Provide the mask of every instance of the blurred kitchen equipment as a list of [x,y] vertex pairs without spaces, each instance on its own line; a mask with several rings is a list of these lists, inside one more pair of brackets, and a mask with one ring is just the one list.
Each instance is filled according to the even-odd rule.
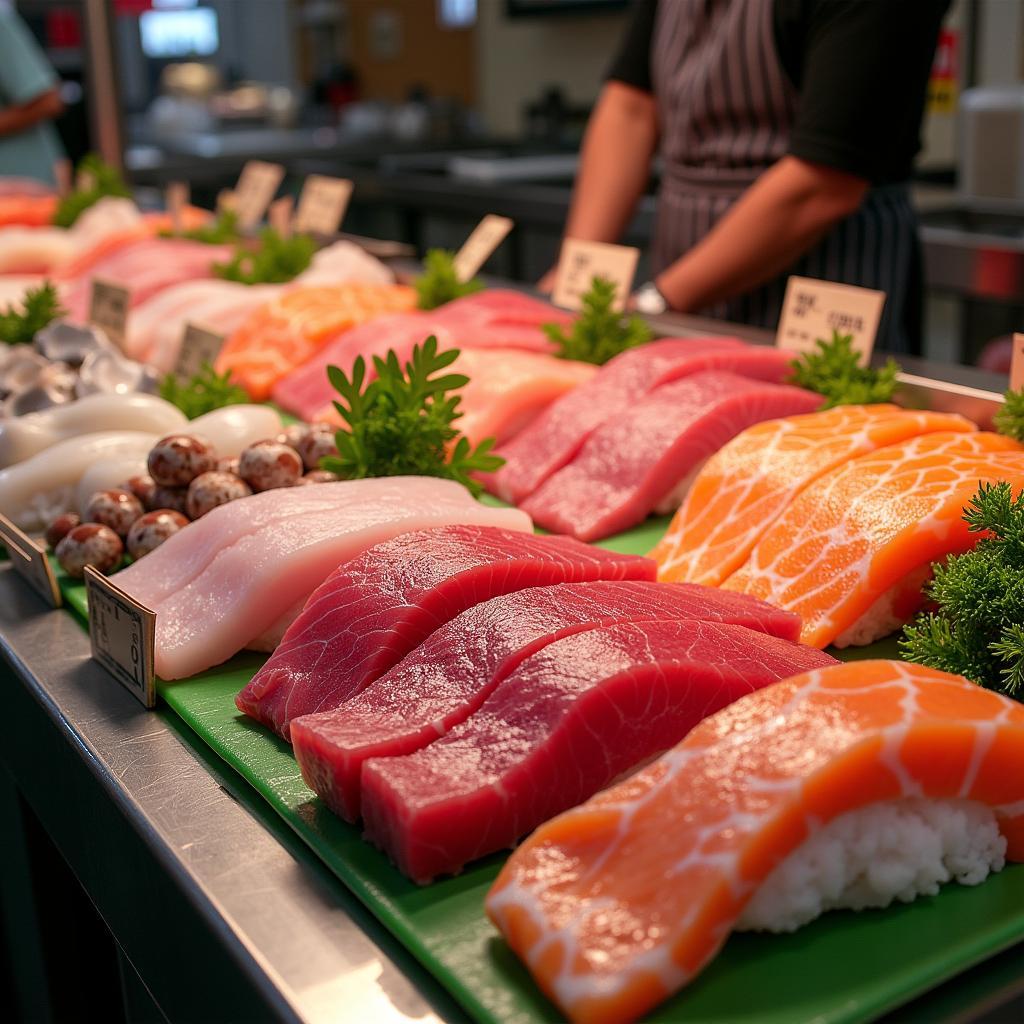
[[1011,85],[973,88],[964,91],[961,97],[961,136],[959,176],[959,187],[964,199],[1005,200],[1019,204],[1024,211],[1024,83]]

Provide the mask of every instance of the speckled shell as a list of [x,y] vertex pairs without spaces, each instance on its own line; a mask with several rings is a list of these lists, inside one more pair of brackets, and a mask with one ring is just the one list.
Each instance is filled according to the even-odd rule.
[[150,474],[158,484],[170,487],[185,487],[196,477],[215,468],[217,457],[211,445],[204,438],[183,434],[174,434],[163,438],[155,444],[149,455],[147,465]]
[[107,526],[96,523],[84,523],[71,530],[58,544],[55,552],[59,563],[66,573],[73,578],[83,578],[85,565],[92,565],[99,571],[105,574],[110,573],[120,564],[124,551],[124,546],[119,536]]
[[193,519],[198,519],[217,506],[251,495],[253,492],[246,482],[234,474],[217,471],[211,471],[196,478],[189,486],[186,507],[187,514]]
[[131,491],[119,489],[110,489],[94,493],[90,498],[85,510],[85,521],[99,523],[109,527],[122,538],[126,537],[132,525],[144,512],[143,503]]
[[136,520],[128,534],[127,541],[128,552],[134,560],[141,558],[156,548],[175,533],[188,524],[186,516],[176,510],[163,508],[151,511]]
[[243,450],[240,457],[240,470],[242,478],[255,491],[262,491],[275,488],[292,486],[303,473],[303,464],[300,456],[293,448],[280,442],[272,440],[264,440],[256,443]]

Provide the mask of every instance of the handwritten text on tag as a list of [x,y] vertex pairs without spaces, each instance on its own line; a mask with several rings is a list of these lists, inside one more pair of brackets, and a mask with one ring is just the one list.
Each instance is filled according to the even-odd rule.
[[234,206],[240,229],[247,230],[254,228],[261,220],[283,179],[286,172],[281,165],[251,159],[244,167],[234,190]]
[[11,521],[6,517],[0,514],[0,543],[7,548],[12,566],[47,603],[54,607],[59,607],[62,603],[62,598],[52,569],[43,546],[30,538]]
[[616,286],[616,309],[624,309],[635,274],[640,250],[631,247],[584,241],[567,238],[563,243],[557,270],[553,301],[557,305],[571,309],[580,309],[583,296],[591,287],[594,276],[611,280]]
[[866,363],[871,357],[885,300],[884,292],[848,285],[793,276],[788,281],[782,313],[776,337],[777,347],[797,352],[813,351],[817,340],[829,341],[834,331],[852,336],[852,345]]
[[484,217],[470,235],[454,258],[454,267],[457,279],[461,282],[467,282],[478,272],[512,229],[514,222],[509,218],[489,214]]
[[90,322],[100,327],[119,348],[123,347],[130,304],[130,293],[127,288],[101,279],[92,279],[89,318]]
[[353,190],[353,184],[351,180],[311,174],[305,181],[298,203],[294,224],[295,232],[332,235],[337,232],[341,224]]
[[97,661],[148,708],[154,708],[156,701],[154,659],[156,615],[153,611],[138,603],[91,566],[86,566],[85,573],[92,657]]
[[173,374],[180,383],[186,384],[198,373],[205,362],[213,364],[220,352],[225,340],[224,336],[210,329],[188,322],[184,328],[181,346]]

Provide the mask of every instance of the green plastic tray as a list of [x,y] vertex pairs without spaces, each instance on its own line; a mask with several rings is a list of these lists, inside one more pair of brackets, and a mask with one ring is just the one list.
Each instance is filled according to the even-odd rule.
[[[949,885],[937,896],[880,911],[831,913],[790,936],[734,935],[713,963],[687,989],[658,1008],[648,1019],[696,1024],[780,1024],[858,1022],[876,1017],[1024,939],[1024,865],[1013,865],[977,888]],[[264,660],[259,655],[244,655],[188,681],[158,682],[158,694],[211,749],[250,783],[323,861],[477,1021],[511,1024],[562,1019],[498,936],[483,913],[483,900],[505,857],[497,854],[471,866],[462,875],[420,888],[408,881],[377,851],[361,839],[359,828],[346,824],[324,808],[302,779],[288,745],[238,712],[232,700]],[[661,518],[604,543],[608,548],[631,553],[646,553],[662,535],[667,521]],[[85,620],[85,588],[63,577],[61,585],[69,605]],[[851,657],[896,657],[896,644],[891,640],[852,652]]]

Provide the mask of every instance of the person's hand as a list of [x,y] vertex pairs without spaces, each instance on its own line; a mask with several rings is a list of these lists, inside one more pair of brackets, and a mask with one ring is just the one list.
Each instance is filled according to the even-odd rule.
[[537,283],[536,287],[539,292],[546,294],[551,294],[554,290],[557,272],[557,267],[552,267]]

